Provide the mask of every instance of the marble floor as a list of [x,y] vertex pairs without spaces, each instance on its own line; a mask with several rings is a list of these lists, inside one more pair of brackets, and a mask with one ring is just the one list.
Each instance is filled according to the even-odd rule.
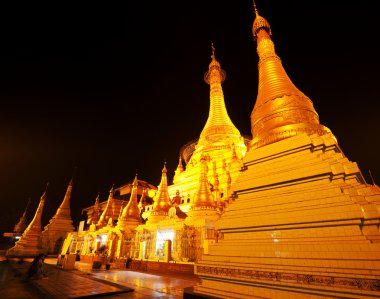
[[[119,285],[134,289],[133,292],[111,295],[101,296],[104,298],[137,298],[141,299],[156,298],[172,298],[178,299],[183,297],[183,289],[189,287],[193,286],[199,281],[196,277],[188,275],[180,275],[176,276],[163,273],[144,273],[126,270],[92,270],[89,264],[77,262],[75,266],[79,271],[75,273],[85,276],[113,283]],[[46,259],[46,264],[56,264],[56,259]]]

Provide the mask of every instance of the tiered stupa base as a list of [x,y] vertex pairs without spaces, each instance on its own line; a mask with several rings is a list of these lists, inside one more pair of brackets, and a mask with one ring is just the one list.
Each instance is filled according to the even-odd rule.
[[57,254],[61,248],[64,241],[68,233],[74,231],[74,227],[71,219],[67,219],[55,218],[53,217],[50,222],[45,228],[41,235],[42,241],[42,245],[47,252],[53,254]]
[[20,240],[11,248],[7,251],[6,255],[9,256],[32,257],[33,257],[41,253],[47,253],[41,247],[40,237],[40,233],[29,232],[27,236],[22,236]]
[[379,189],[365,183],[356,163],[350,162],[341,151],[331,133],[321,136],[300,135],[249,151],[244,159],[243,173],[234,186],[235,200],[217,223],[217,228],[224,237],[216,244],[209,247],[209,254],[202,255],[202,260],[196,264],[196,274],[202,278],[201,284],[193,288],[195,292],[223,298],[370,298],[380,297],[380,255],[379,212],[380,194]]

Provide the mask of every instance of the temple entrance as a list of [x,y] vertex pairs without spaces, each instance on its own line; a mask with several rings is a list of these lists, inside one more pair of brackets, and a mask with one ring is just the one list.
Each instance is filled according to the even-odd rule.
[[54,246],[53,253],[54,254],[58,254],[60,251],[62,247],[64,239],[61,236],[56,242]]

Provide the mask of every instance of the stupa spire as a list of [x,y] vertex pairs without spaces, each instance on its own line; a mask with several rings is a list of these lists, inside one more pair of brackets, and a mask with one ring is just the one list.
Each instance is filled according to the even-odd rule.
[[209,68],[204,77],[206,83],[210,85],[210,102],[209,115],[206,123],[201,133],[198,145],[201,145],[208,140],[214,140],[213,136],[218,135],[223,135],[232,134],[240,136],[240,133],[231,120],[226,109],[222,87],[222,83],[226,77],[225,71],[221,69],[220,63],[216,60],[214,44],[210,47],[212,48],[211,63],[209,64]]
[[28,230],[32,230],[32,229],[36,231],[38,230],[41,231],[41,222],[42,214],[44,206],[46,200],[46,196],[47,190],[49,184],[48,182],[45,190],[40,199],[40,202],[33,219],[27,228],[25,232],[26,234]]
[[138,199],[137,195],[138,191],[138,182],[137,173],[132,184],[132,189],[130,197],[128,204],[124,207],[123,211],[118,221],[118,227],[123,229],[129,224],[136,226],[141,223],[140,210],[138,206]]
[[110,190],[109,195],[106,206],[102,213],[98,222],[98,225],[102,226],[107,224],[109,219],[110,218],[114,217],[113,210],[114,205],[113,200],[114,189],[114,185],[113,184]]
[[269,23],[262,15],[261,17],[254,2],[255,18],[252,29],[253,36],[257,43],[257,52],[259,56],[259,78],[258,93],[255,105],[251,115],[251,131],[254,138],[250,144],[250,148],[255,148],[303,133],[323,135],[331,131],[319,123],[319,117],[313,106],[311,100],[298,89],[291,81],[282,65],[280,58],[276,55],[274,44],[270,37],[272,33]]
[[70,201],[73,184],[73,179],[70,180],[70,181],[67,189],[63,200],[61,204],[56,213],[56,217],[59,218],[70,218]]
[[170,204],[170,197],[168,191],[167,176],[166,161],[162,170],[162,175],[160,185],[158,186],[158,190],[155,197],[154,198],[154,202],[152,211],[148,219],[150,223],[151,222],[154,221],[153,222],[161,220],[167,216],[168,215],[168,211],[171,205]]
[[21,233],[25,230],[26,226],[26,214],[30,204],[31,200],[30,197],[29,199],[24,212],[17,224],[14,227],[14,233]]

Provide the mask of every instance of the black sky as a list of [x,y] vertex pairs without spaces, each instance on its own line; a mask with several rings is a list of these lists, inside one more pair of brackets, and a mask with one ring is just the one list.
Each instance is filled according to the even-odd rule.
[[[28,221],[32,217],[46,182],[50,181],[43,225],[51,218],[61,202],[74,168],[78,166],[72,197],[72,216],[77,226],[81,209],[92,204],[99,190],[104,201],[113,182],[118,185],[132,179],[137,170],[140,178],[158,185],[163,164],[166,159],[171,178],[177,163],[180,146],[198,137],[207,119],[209,102],[209,87],[202,81],[210,60],[210,42],[215,42],[217,58],[227,73],[224,89],[226,103],[231,119],[242,133],[250,134],[250,116],[257,93],[257,54],[251,31],[253,19],[252,3],[248,0],[233,1],[195,0],[190,2],[174,1],[130,1],[122,6],[114,4],[94,4],[42,6],[1,7],[0,12],[0,175],[0,232],[11,229],[22,213],[29,196],[32,200]],[[296,86],[311,98],[323,124],[330,128],[337,137],[341,147],[350,160],[357,162],[368,182],[370,169],[376,182],[380,183],[379,122],[380,47],[378,40],[379,25],[376,1],[263,1],[256,1],[261,14],[270,22],[277,51],[287,72]]]

